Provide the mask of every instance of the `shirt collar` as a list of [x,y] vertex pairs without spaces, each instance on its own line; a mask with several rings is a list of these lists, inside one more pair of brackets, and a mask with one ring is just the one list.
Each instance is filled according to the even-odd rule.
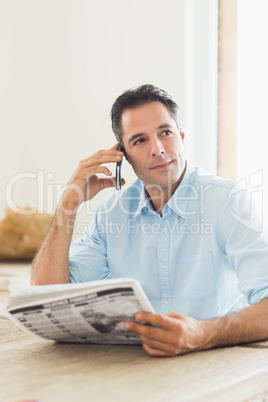
[[175,213],[185,219],[188,214],[188,209],[190,200],[194,197],[195,193],[193,190],[193,186],[195,181],[196,173],[196,169],[190,164],[186,160],[186,169],[183,177],[178,187],[175,191],[173,195],[169,200],[165,206],[163,210],[168,206]]
[[155,212],[153,208],[152,203],[151,201],[148,193],[142,182],[139,180],[141,185],[140,196],[140,198],[138,206],[134,214],[134,218],[139,214],[140,214],[143,209],[149,210],[150,211]]
[[[196,175],[196,171],[193,166],[186,161],[186,169],[183,177],[181,182],[176,190],[173,195],[164,207],[163,212],[169,208],[175,213],[181,217],[186,218],[190,199],[193,197],[192,188]],[[144,209],[150,212],[156,213],[153,208],[152,204],[150,200],[149,195],[142,182],[139,180],[141,186],[140,193],[140,198],[138,206],[134,214],[135,218]]]

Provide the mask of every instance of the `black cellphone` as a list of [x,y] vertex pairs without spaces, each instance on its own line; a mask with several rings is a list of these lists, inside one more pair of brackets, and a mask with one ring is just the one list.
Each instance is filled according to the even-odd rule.
[[[123,158],[122,159],[121,161],[116,163],[116,190],[121,190],[121,186],[122,178],[121,170]],[[125,150],[123,146],[119,145],[118,150],[118,151],[125,152]]]

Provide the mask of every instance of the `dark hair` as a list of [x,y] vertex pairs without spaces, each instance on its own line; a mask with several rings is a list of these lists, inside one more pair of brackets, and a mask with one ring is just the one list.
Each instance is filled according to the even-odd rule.
[[161,89],[153,85],[149,84],[145,84],[136,88],[133,88],[126,91],[117,98],[114,103],[111,110],[112,129],[118,142],[123,145],[122,137],[121,118],[124,111],[128,109],[134,108],[148,104],[157,101],[162,103],[168,108],[178,127],[178,129],[180,124],[179,119],[179,107],[168,93]]

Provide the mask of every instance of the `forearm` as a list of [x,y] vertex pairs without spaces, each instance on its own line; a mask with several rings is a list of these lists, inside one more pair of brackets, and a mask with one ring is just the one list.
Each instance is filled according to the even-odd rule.
[[[41,284],[64,283],[69,282],[69,251],[77,209],[82,203],[91,199],[100,191],[106,188],[115,186],[115,178],[112,178],[112,172],[105,166],[101,165],[105,163],[118,162],[123,158],[123,152],[118,150],[118,143],[106,151],[103,150],[99,151],[90,157],[85,159],[80,162],[63,195],[58,207],[50,229],[42,245],[38,251],[33,261],[32,280],[32,284],[36,285]],[[110,178],[98,178],[97,174],[104,174]]]
[[173,312],[162,314],[143,312],[137,313],[135,317],[137,321],[126,321],[125,328],[130,331],[134,331],[142,341],[143,347],[147,353],[153,356],[173,356],[192,352],[198,350],[202,350],[231,345],[264,340],[268,339],[268,328],[267,324],[268,312],[268,298],[259,303],[231,315],[207,321],[203,321]]
[[44,241],[37,253],[33,261],[32,270],[32,279],[31,281],[33,285],[38,285],[58,283],[69,283],[69,250],[72,237],[74,223],[76,215],[75,209],[71,206],[65,205],[65,207],[61,201],[55,214],[52,224]]
[[203,326],[204,330],[203,335],[203,344],[202,349],[209,349],[215,347],[225,346],[264,340],[268,340],[268,327],[267,323],[268,317],[268,299],[265,299],[260,302],[236,313],[223,317],[203,322]]

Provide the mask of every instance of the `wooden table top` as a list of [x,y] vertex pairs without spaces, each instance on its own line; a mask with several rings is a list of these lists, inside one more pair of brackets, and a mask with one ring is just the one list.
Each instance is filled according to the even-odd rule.
[[0,402],[16,402],[29,399],[45,402],[131,401],[148,402],[198,401],[211,402],[237,402],[242,401],[261,402],[268,401],[268,342],[256,343],[247,345],[215,349],[172,358],[152,358],[145,353],[141,346],[131,346],[63,344],[43,340],[23,332],[4,316],[4,310],[11,286],[23,284],[30,279],[30,264],[20,264],[0,263],[0,319]]
[[6,303],[10,293],[10,289],[20,285],[24,286],[25,285],[30,284],[31,266],[31,262],[5,262],[1,261],[0,264],[0,303]]
[[153,358],[148,356],[140,346],[89,345],[81,344],[63,344],[43,340],[25,333],[18,328],[2,314],[4,305],[0,305],[0,364],[1,368],[0,385],[0,402],[15,402],[31,398],[42,402],[133,401],[207,401],[264,401],[268,400],[268,342],[210,350],[172,358]]

